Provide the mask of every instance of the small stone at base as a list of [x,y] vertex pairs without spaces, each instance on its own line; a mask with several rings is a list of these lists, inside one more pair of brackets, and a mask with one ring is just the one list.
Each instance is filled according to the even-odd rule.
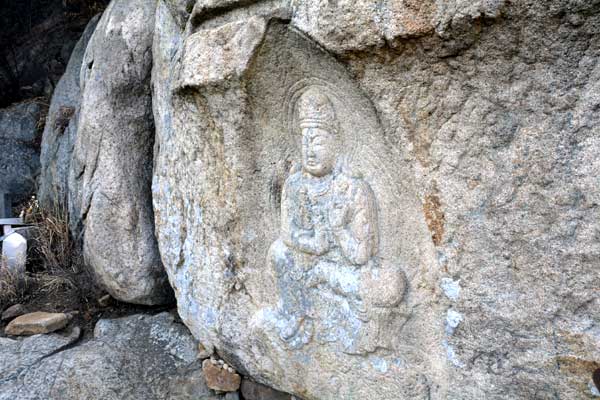
[[1,320],[4,321],[10,320],[25,314],[27,312],[25,307],[21,304],[16,304],[9,307],[2,313]]
[[240,388],[241,380],[241,376],[234,372],[232,373],[218,365],[215,365],[208,359],[203,361],[202,366],[202,370],[208,387],[213,390],[224,392],[235,392]]
[[50,333],[65,327],[71,319],[69,315],[62,313],[32,312],[28,314],[22,315],[16,318],[9,323],[5,330],[5,334],[17,336],[22,335],[24,336],[30,335]]

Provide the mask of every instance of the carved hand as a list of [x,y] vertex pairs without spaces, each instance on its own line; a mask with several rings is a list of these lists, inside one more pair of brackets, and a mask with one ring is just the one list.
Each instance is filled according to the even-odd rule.
[[335,199],[329,212],[329,220],[330,224],[333,229],[341,229],[348,225],[349,221],[350,207],[341,199]]

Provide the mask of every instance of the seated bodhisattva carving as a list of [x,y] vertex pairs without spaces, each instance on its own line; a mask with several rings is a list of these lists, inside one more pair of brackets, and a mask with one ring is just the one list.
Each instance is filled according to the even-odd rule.
[[269,260],[277,275],[280,295],[278,324],[280,338],[292,348],[298,348],[309,342],[314,335],[327,342],[327,335],[334,335],[339,341],[340,333],[333,334],[325,329],[315,333],[314,324],[319,318],[315,310],[333,309],[325,312],[331,317],[332,313],[339,316],[340,324],[351,323],[352,318],[346,318],[343,311],[344,305],[325,304],[327,296],[315,288],[325,288],[334,298],[340,299],[352,309],[352,315],[362,315],[364,306],[360,294],[360,272],[362,268],[374,268],[378,262],[378,224],[377,209],[373,192],[366,181],[347,172],[335,110],[331,99],[317,87],[309,87],[299,98],[295,107],[296,116],[302,137],[302,167],[288,177],[283,188],[281,204],[281,234],[270,248]]

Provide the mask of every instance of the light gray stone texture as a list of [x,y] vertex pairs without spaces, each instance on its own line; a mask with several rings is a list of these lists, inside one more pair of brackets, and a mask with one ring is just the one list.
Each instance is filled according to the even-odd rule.
[[194,6],[195,0],[168,0],[163,3],[169,8],[169,9],[174,18],[175,18],[178,25],[183,28],[185,25],[192,11]]
[[370,0],[342,0],[338,1],[294,1],[290,3],[293,10],[292,24],[325,46],[331,52],[342,53],[382,46],[396,47],[405,39],[429,36],[434,32],[452,42],[457,36],[468,35],[481,18],[495,18],[500,15],[506,2],[502,0],[405,0],[401,1],[389,0],[378,1]]
[[16,104],[0,110],[0,191],[9,194],[14,203],[22,201],[35,190],[35,182],[40,169],[38,134],[38,124],[42,111],[41,106],[33,101]]
[[3,390],[0,393],[3,399],[16,398],[15,395],[18,390],[18,379],[21,374],[25,373],[39,362],[53,354],[58,353],[79,340],[81,335],[81,330],[78,328],[73,328],[65,332],[31,336],[23,338],[14,338],[0,337],[0,358],[0,386]]
[[[153,199],[160,252],[176,294],[180,316],[206,348],[215,348],[228,364],[257,381],[304,399],[592,399],[592,372],[600,366],[600,317],[597,290],[599,172],[599,108],[600,2],[556,0],[546,2],[464,1],[395,2],[303,1],[288,2],[198,2],[184,29],[161,0],[158,7],[154,40],[153,94],[156,135]],[[352,281],[367,290],[336,291],[333,282],[311,285],[316,270],[295,271],[293,262],[277,276],[268,257],[270,246],[280,238],[282,189],[301,159],[300,134],[290,129],[290,109],[296,90],[313,85],[331,94],[345,144],[340,153],[352,153],[350,165],[372,189],[377,206],[380,243],[377,254],[388,275],[370,280],[363,277]],[[288,310],[302,304],[315,329],[291,345],[281,338],[286,293],[304,292],[308,298],[288,302]],[[360,314],[342,306],[349,295],[394,297],[402,286],[392,282],[403,275],[405,290],[400,302],[366,310],[354,331],[348,325]],[[372,346],[352,347],[360,333],[374,332]],[[321,334],[325,326],[340,328],[325,339]]]
[[150,188],[151,184],[154,129],[150,88],[150,76],[152,65],[152,39],[154,27],[155,2],[136,0],[114,0],[104,12],[89,42],[81,68],[81,82],[82,98],[75,145],[69,175],[69,212],[74,231],[82,230],[85,262],[90,265],[99,281],[114,298],[128,302],[142,304],[158,304],[172,301],[172,292],[161,262],[155,238]]
[[81,101],[80,74],[83,58],[89,40],[94,31],[100,17],[96,15],[88,24],[81,37],[75,46],[72,52],[64,74],[54,90],[43,133],[40,158],[41,164],[41,172],[39,181],[38,198],[42,206],[49,209],[53,209],[59,204],[66,207],[68,189],[68,177],[75,140],[77,133],[77,123]]
[[78,328],[66,334],[39,335],[17,340],[0,338],[0,400],[53,399],[125,400],[134,399],[218,400],[224,397],[213,393],[205,385],[196,351],[196,343],[185,326],[175,321],[173,315],[166,313],[154,315],[135,315],[118,319],[104,319],[97,322],[92,339],[78,343],[80,333]]

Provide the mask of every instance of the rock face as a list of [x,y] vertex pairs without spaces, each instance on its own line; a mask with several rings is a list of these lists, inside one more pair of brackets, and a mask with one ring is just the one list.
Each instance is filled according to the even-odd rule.
[[40,186],[38,190],[38,197],[42,206],[51,209],[58,205],[66,206],[68,191],[68,175],[75,141],[77,133],[77,123],[81,101],[80,74],[84,54],[89,40],[99,20],[99,15],[91,20],[73,50],[64,74],[54,90],[43,134],[40,159],[41,167]]
[[304,399],[469,399],[592,398],[592,374],[600,365],[600,312],[597,285],[600,274],[595,261],[600,250],[597,234],[600,145],[594,134],[599,128],[600,3],[594,2],[417,1],[384,2],[244,1],[197,1],[192,10],[188,2],[172,0],[158,2],[153,45],[153,108],[156,125],[153,195],[158,246],[177,298],[181,317],[207,349],[214,349],[244,375]]
[[280,392],[274,390],[270,388],[260,384],[247,379],[244,379],[241,384],[241,392],[245,400],[292,400],[290,395]]
[[139,315],[113,320],[101,320],[97,323],[92,340],[77,344],[80,334],[78,329],[69,333],[37,336],[16,340],[0,337],[0,400],[48,399],[88,399],[117,400],[135,399],[216,400],[224,398],[214,394],[206,387],[201,372],[200,361],[196,359],[196,344],[189,331],[168,313],[162,313],[154,316]]
[[82,229],[85,260],[93,269],[98,279],[112,296],[123,301],[141,304],[157,304],[172,301],[172,294],[159,255],[154,233],[153,213],[150,193],[154,131],[150,90],[150,79],[155,6],[154,2],[139,0],[119,0],[112,2],[102,16],[89,42],[81,68],[81,82],[82,98],[79,115],[76,140],[69,175],[69,211],[72,223],[80,223],[74,230]]
[[0,109],[0,192],[9,193],[13,202],[22,201],[33,192],[40,166],[39,153],[38,123],[42,112],[41,106],[37,102],[29,101],[30,102],[19,103],[4,109]]

